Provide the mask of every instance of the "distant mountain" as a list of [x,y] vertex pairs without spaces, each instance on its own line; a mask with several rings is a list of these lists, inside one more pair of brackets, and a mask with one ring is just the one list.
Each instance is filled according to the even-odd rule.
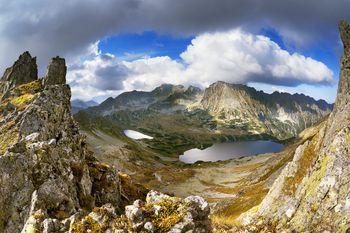
[[98,106],[87,110],[91,112],[95,111],[99,114],[106,115],[123,110],[134,111],[150,109],[160,107],[161,105],[173,103],[176,105],[176,101],[181,99],[184,100],[193,100],[197,94],[201,93],[200,89],[192,86],[185,88],[184,86],[180,85],[163,84],[152,91],[151,92],[139,91],[124,92],[115,98],[108,98]]
[[85,101],[78,99],[74,100],[71,101],[72,113],[74,114],[81,110],[94,106],[97,106],[98,104],[98,103],[92,100],[88,101]]
[[292,94],[275,92],[271,94],[267,94],[244,85],[230,84],[223,82],[216,82],[208,87],[205,91],[202,99],[200,103],[200,107],[208,111],[210,115],[214,116],[219,123],[225,125],[233,125],[236,127],[246,127],[250,130],[255,130],[258,132],[267,132],[279,138],[284,138],[294,136],[306,128],[316,123],[331,111],[332,105],[323,100],[317,101],[310,97],[300,94]]
[[304,129],[318,122],[331,112],[332,105],[322,100],[317,101],[310,97],[299,94],[278,93],[268,94],[250,87],[243,85],[230,84],[223,82],[216,82],[204,90],[191,86],[187,88],[177,85],[164,84],[149,92],[141,91],[125,92],[115,98],[109,98],[100,105],[86,109],[75,116],[81,125],[88,128],[95,127],[94,122],[101,121],[101,116],[107,122],[112,122],[122,129],[134,129],[142,131],[155,138],[147,142],[150,148],[154,149],[161,153],[174,154],[181,152],[189,148],[198,147],[218,141],[264,138],[283,140],[295,136]]

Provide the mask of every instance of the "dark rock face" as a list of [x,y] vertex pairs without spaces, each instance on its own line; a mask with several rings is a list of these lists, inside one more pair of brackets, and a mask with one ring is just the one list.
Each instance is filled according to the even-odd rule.
[[67,68],[65,64],[65,59],[61,58],[57,56],[58,57],[52,58],[51,62],[48,67],[47,72],[43,80],[43,85],[45,86],[50,85],[65,84],[66,82],[66,76]]
[[25,52],[21,55],[20,55],[18,60],[14,63],[12,67],[7,68],[3,76],[0,81],[1,81],[2,85],[2,93],[4,93],[11,88],[15,87],[16,86],[34,81],[38,79],[38,73],[36,61],[36,58],[31,56],[29,52]]

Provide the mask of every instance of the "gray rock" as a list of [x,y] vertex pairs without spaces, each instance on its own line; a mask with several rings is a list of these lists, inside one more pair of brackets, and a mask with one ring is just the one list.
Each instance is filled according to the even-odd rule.
[[61,58],[57,56],[58,57],[52,58],[52,59],[47,69],[47,72],[44,78],[43,79],[43,85],[45,86],[50,85],[65,84],[66,82],[66,78],[65,78],[67,70],[67,68],[65,64],[65,59]]
[[144,217],[142,209],[136,206],[132,205],[129,205],[125,207],[125,213],[126,217],[130,220],[133,225],[137,225],[138,224],[144,220]]
[[148,230],[147,231],[152,233],[155,232],[155,228],[153,224],[150,222],[146,222],[144,225],[144,229]]
[[146,201],[148,203],[157,202],[163,199],[164,198],[169,198],[170,196],[154,190],[152,190],[147,194]]
[[2,89],[0,89],[2,93],[4,93],[10,89],[16,86],[34,81],[38,79],[38,73],[36,61],[36,57],[32,58],[29,52],[25,52],[21,55],[20,55],[17,61],[11,67],[7,68],[3,76],[0,81],[2,84]]

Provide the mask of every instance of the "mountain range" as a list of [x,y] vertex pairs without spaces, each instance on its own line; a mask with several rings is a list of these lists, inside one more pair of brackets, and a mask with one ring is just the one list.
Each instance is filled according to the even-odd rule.
[[134,129],[152,136],[154,140],[146,142],[150,148],[162,154],[177,155],[190,148],[197,147],[201,148],[218,141],[229,141],[261,138],[275,140],[286,140],[296,136],[304,129],[315,124],[320,121],[332,111],[332,105],[322,100],[316,100],[302,94],[275,93],[269,94],[244,85],[230,84],[223,82],[216,82],[204,90],[193,86],[185,87],[181,85],[164,84],[149,92],[141,91],[125,92],[114,98],[110,97],[99,105],[85,109],[76,114],[75,118],[84,129],[98,130],[99,126],[95,124],[97,117],[99,122],[104,121],[118,126],[121,134],[124,129]]
[[71,103],[72,113],[74,114],[80,111],[81,110],[94,106],[98,105],[98,103],[92,100],[88,101],[84,101],[79,99],[74,99],[76,100],[72,100]]

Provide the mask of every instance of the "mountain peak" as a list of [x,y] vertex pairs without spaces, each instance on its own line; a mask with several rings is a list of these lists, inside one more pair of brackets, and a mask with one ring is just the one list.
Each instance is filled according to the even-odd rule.
[[16,86],[34,81],[38,79],[38,73],[36,61],[36,58],[31,56],[29,52],[27,51],[25,52],[19,56],[18,60],[14,62],[14,63],[11,67],[7,68],[3,76],[0,81],[2,82],[2,86],[0,90],[3,93]]

